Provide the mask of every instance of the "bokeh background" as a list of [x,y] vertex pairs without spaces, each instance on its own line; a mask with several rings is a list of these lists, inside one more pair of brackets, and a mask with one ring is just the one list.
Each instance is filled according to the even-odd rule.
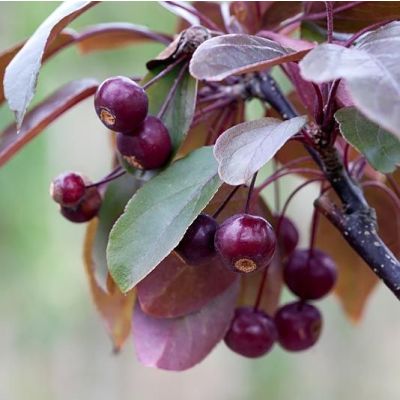
[[[269,356],[258,360],[247,360],[232,353],[222,344],[200,365],[187,372],[174,373],[145,368],[136,361],[132,343],[128,342],[120,356],[112,355],[110,342],[90,299],[81,259],[81,249],[85,226],[69,224],[58,215],[57,207],[48,196],[49,181],[61,171],[69,169],[81,171],[96,180],[107,173],[110,163],[107,136],[93,111],[92,100],[86,100],[64,115],[0,171],[0,400],[141,399],[190,399],[237,400],[250,399],[301,400],[400,399],[400,304],[381,286],[372,295],[363,321],[356,327],[346,320],[333,296],[320,303],[325,319],[323,336],[316,347],[301,354],[288,354],[277,347]],[[101,80],[111,75],[133,75],[144,73],[144,62],[161,50],[160,45],[140,45],[80,57],[75,48],[65,50],[43,66],[35,103],[70,79],[93,76]],[[105,2],[90,10],[71,25],[76,29],[99,22],[122,21],[138,23],[165,32],[173,32],[176,18],[154,2]],[[0,2],[0,51],[29,36],[57,4],[53,2]],[[305,232],[310,214],[304,207],[312,194],[312,189],[300,196],[289,212]],[[0,108],[0,128],[6,126],[13,116],[5,107]],[[286,182],[286,192],[294,182]]]

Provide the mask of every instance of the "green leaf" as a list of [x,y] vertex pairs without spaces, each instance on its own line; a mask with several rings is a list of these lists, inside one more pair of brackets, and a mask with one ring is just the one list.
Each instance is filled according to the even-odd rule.
[[129,202],[124,213],[116,223],[111,231],[107,251],[107,257],[109,270],[114,280],[123,292],[128,291],[152,271],[177,245],[189,226],[212,198],[222,183],[218,177],[218,166],[213,156],[212,147],[203,147],[174,163],[139,189]]
[[400,141],[389,132],[367,119],[354,107],[347,107],[340,110],[335,114],[335,118],[339,124],[340,130],[345,139],[360,152],[365,155],[370,164],[377,170],[384,173],[393,172],[400,161]]
[[[187,72],[179,83],[174,95],[165,112],[162,119],[164,123],[167,127],[170,133],[174,153],[175,155],[184,140],[192,122],[195,110],[197,93],[197,81]],[[175,68],[162,78],[149,87],[146,91],[149,99],[149,114],[156,116],[160,110],[169,92],[183,65],[181,62]],[[143,81],[144,84],[163,70],[163,66],[154,69],[147,74]]]
[[77,1],[73,2],[67,1],[59,5],[46,19],[38,28],[13,59],[7,67],[4,78],[4,90],[10,109],[15,112],[18,127],[21,125],[27,108],[34,95],[41,65],[47,49],[56,38],[59,32],[77,17],[96,4],[96,2],[86,1]]
[[125,175],[111,182],[107,187],[99,214],[97,227],[93,243],[92,254],[92,258],[95,270],[94,275],[98,284],[103,290],[107,291],[107,278],[108,272],[106,254],[106,250],[109,234],[114,224],[123,212],[126,205],[136,191],[140,186],[140,182],[133,176],[129,174]]

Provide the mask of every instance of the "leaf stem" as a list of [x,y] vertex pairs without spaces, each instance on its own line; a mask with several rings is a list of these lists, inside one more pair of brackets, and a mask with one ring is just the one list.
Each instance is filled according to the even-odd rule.
[[327,30],[327,41],[328,43],[332,43],[333,39],[333,9],[332,2],[328,1],[326,1],[325,4],[326,10]]

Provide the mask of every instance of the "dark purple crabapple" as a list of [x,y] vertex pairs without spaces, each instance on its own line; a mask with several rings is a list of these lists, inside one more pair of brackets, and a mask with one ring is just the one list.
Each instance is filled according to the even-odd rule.
[[[281,250],[286,256],[291,254],[295,249],[299,241],[299,234],[297,229],[292,220],[284,216],[280,221],[279,232],[277,232],[278,236],[278,241]],[[281,218],[277,215],[277,219]]]
[[178,253],[188,264],[195,265],[203,264],[205,262],[211,259],[216,253],[214,245],[214,238],[218,225],[217,221],[212,217],[206,214],[200,214],[190,226],[176,249]]
[[82,199],[85,193],[85,181],[83,176],[78,173],[74,172],[66,172],[59,175],[51,182],[50,187],[50,194],[54,201],[61,205],[61,206],[72,207],[78,204]]
[[322,316],[319,310],[313,305],[299,301],[282,306],[275,315],[275,322],[278,333],[278,341],[283,348],[289,351],[300,351],[305,350],[313,346],[317,341],[319,339],[322,328]]
[[126,77],[120,76],[116,76],[105,80],[99,87],[96,92],[94,101],[96,113],[105,126],[113,131],[125,133],[130,133],[143,122],[147,115],[148,111],[148,100],[146,92],[134,81]]
[[159,168],[165,165],[169,158],[171,153],[172,147],[171,141],[168,130],[161,120],[153,116],[148,116],[140,126],[135,131],[131,136],[126,135],[119,133],[117,135],[117,149],[129,164],[136,168],[149,170]]
[[233,351],[245,357],[254,358],[263,356],[271,350],[277,338],[277,331],[275,325],[274,320],[261,310],[256,310],[252,307],[244,307],[235,309],[235,314],[224,340],[227,346]]
[[313,249],[311,253],[309,249],[298,249],[293,252],[284,269],[284,279],[286,284],[292,292],[302,299],[307,300],[313,300],[320,299],[331,291],[337,279],[337,271],[335,263],[327,254],[317,249]]
[[77,206],[73,207],[67,207],[61,206],[60,211],[63,216],[67,219],[72,222],[79,223],[87,222],[93,218],[97,215],[100,209],[102,201],[101,196],[96,186],[87,189],[83,198]]
[[248,214],[237,214],[225,220],[217,230],[215,236],[215,246],[222,259],[228,267],[236,272],[249,273],[266,267],[270,264],[276,248],[276,238],[272,227],[264,218]]

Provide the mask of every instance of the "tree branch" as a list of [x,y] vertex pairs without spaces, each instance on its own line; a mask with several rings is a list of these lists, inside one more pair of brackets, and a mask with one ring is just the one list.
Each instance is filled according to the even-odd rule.
[[[344,238],[349,244],[364,260],[373,271],[400,300],[400,263],[379,236],[377,229],[375,210],[368,205],[362,190],[346,171],[335,147],[326,137],[326,133],[321,131],[319,127],[310,126],[309,129],[312,133],[315,143],[315,147],[305,146],[308,151],[324,173],[343,205],[342,209],[333,204],[324,196],[316,200],[314,204],[341,233]],[[299,115],[280,90],[273,78],[265,74],[256,75],[249,83],[249,92],[254,96],[268,103],[285,119],[292,118]]]

